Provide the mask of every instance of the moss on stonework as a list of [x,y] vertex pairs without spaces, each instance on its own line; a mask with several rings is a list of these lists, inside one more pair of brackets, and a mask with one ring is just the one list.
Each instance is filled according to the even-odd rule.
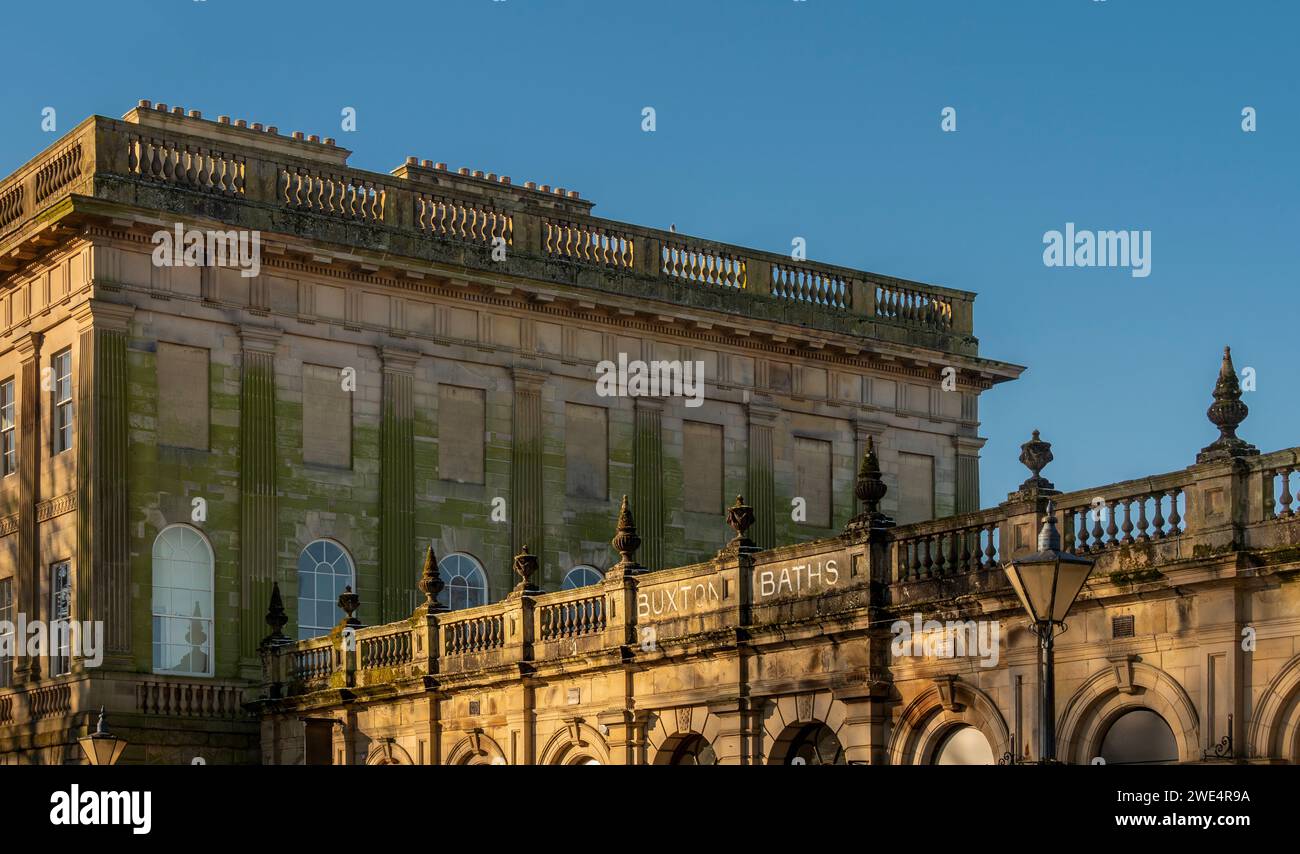
[[1165,577],[1159,570],[1152,567],[1130,570],[1120,570],[1110,573],[1108,577],[1111,583],[1120,586],[1129,586],[1157,581]]

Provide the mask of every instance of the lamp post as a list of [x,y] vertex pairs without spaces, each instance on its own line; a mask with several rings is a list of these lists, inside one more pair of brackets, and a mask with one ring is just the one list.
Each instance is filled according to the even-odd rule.
[[1054,674],[1054,637],[1066,629],[1064,620],[1090,574],[1094,561],[1062,551],[1060,535],[1057,529],[1053,504],[1048,502],[1046,516],[1039,534],[1037,552],[1010,561],[1004,569],[1012,586],[1031,620],[1031,628],[1039,640],[1039,687],[1041,736],[1040,741],[1040,764],[1056,764]]
[[105,709],[101,705],[96,731],[89,735],[81,737],[78,741],[90,765],[115,765],[127,745],[126,740],[116,737],[108,732],[105,725]]

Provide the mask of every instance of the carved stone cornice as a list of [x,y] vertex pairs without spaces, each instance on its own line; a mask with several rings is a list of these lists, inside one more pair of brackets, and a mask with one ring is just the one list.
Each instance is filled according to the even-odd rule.
[[69,492],[39,503],[37,507],[36,517],[38,522],[43,522],[55,517],[77,510],[77,497],[76,492]]

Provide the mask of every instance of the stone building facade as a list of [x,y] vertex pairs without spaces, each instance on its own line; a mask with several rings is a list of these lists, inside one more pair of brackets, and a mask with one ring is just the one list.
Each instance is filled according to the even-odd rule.
[[[1032,476],[996,508],[899,526],[878,509],[886,488],[870,443],[855,486],[866,507],[835,537],[763,550],[748,540],[756,509],[738,501],[726,518],[737,536],[710,561],[653,572],[639,566],[633,513],[623,512],[612,544],[622,557],[598,586],[552,594],[533,591],[536,557],[520,555],[518,588],[501,604],[452,613],[427,602],[407,620],[376,626],[340,626],[332,636],[294,644],[279,633],[285,617],[271,607],[261,702],[263,761],[272,764],[1002,764],[1040,759],[1037,642],[1002,567],[1036,548],[1036,535],[1047,517],[1058,527],[1063,550],[1095,562],[1056,646],[1056,759],[1071,763],[1296,763],[1300,753],[1300,447],[1262,455],[1234,433],[1246,413],[1230,358],[1225,355],[1209,416],[1223,432],[1186,469],[1062,494],[1040,473],[1052,451],[1036,434],[1023,448]],[[442,583],[429,560],[422,590],[432,592]],[[950,628],[969,645],[944,642]]]
[[[978,509],[978,394],[1022,369],[979,356],[971,294],[595,218],[579,193],[414,159],[387,175],[355,169],[336,142],[145,102],[119,120],[91,116],[0,184],[0,490],[0,616],[102,625],[103,661],[79,655],[12,656],[0,668],[0,762],[78,762],[75,740],[101,705],[129,743],[126,762],[257,761],[259,731],[241,703],[260,680],[264,607],[278,581],[295,638],[328,632],[338,618],[335,595],[345,582],[359,594],[366,622],[402,620],[421,602],[413,587],[428,544],[441,556],[448,604],[495,603],[512,590],[511,559],[527,544],[540,559],[539,588],[551,591],[600,578],[611,565],[607,528],[623,493],[631,497],[644,543],[638,559],[654,571],[706,561],[727,539],[716,521],[733,495],[744,493],[759,511],[751,535],[761,547],[823,539],[857,514],[853,471],[869,437],[876,443],[889,492],[882,509],[907,522]],[[687,395],[603,396],[596,380],[602,362],[702,363],[705,383],[701,406]]]

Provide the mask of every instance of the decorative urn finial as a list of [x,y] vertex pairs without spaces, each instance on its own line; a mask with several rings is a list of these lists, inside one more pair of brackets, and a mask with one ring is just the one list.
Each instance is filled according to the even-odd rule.
[[627,496],[623,494],[618,518],[616,534],[610,543],[622,558],[616,568],[626,573],[640,572],[646,569],[636,562],[635,555],[642,542],[637,532],[632,514],[629,508]]
[[734,504],[728,509],[726,517],[727,523],[737,534],[726,546],[726,550],[756,550],[756,544],[747,537],[747,531],[755,523],[755,515],[753,507],[745,504],[743,496],[738,495]]
[[854,491],[856,497],[865,504],[863,512],[852,518],[846,526],[846,533],[858,530],[877,530],[894,526],[894,520],[879,511],[879,504],[889,489],[882,479],[879,460],[875,450],[874,437],[868,436],[865,450],[855,482]]
[[1242,392],[1231,356],[1231,348],[1225,346],[1219,374],[1213,393],[1213,402],[1207,410],[1207,418],[1220,430],[1220,436],[1197,455],[1197,463],[1210,462],[1238,457],[1259,455],[1258,449],[1236,435],[1236,430],[1249,414],[1249,407],[1241,400]]
[[513,566],[515,572],[522,580],[516,588],[516,592],[531,592],[537,589],[531,579],[536,575],[539,565],[539,557],[531,554],[527,545],[523,545],[519,555],[514,557]]
[[438,601],[438,597],[445,588],[445,584],[441,578],[437,558],[431,541],[425,555],[420,578],[417,586],[419,590],[425,594],[426,598],[425,606],[429,611],[438,612],[448,609]]
[[353,592],[351,585],[345,587],[345,591],[338,597],[337,604],[339,608],[345,612],[346,616],[345,624],[349,626],[358,627],[362,625],[361,620],[353,614],[358,610],[360,601],[359,595]]
[[289,643],[290,639],[282,632],[289,620],[283,604],[282,596],[277,581],[273,585],[269,604],[265,618],[265,622],[271,630],[270,634],[263,639],[260,646],[265,647]]
[[1050,443],[1041,439],[1039,430],[1033,430],[1031,439],[1021,446],[1020,462],[1030,470],[1031,476],[1020,485],[1017,492],[1011,493],[1009,500],[1025,500],[1040,495],[1054,495],[1059,494],[1053,483],[1041,475],[1041,471],[1054,459]]

